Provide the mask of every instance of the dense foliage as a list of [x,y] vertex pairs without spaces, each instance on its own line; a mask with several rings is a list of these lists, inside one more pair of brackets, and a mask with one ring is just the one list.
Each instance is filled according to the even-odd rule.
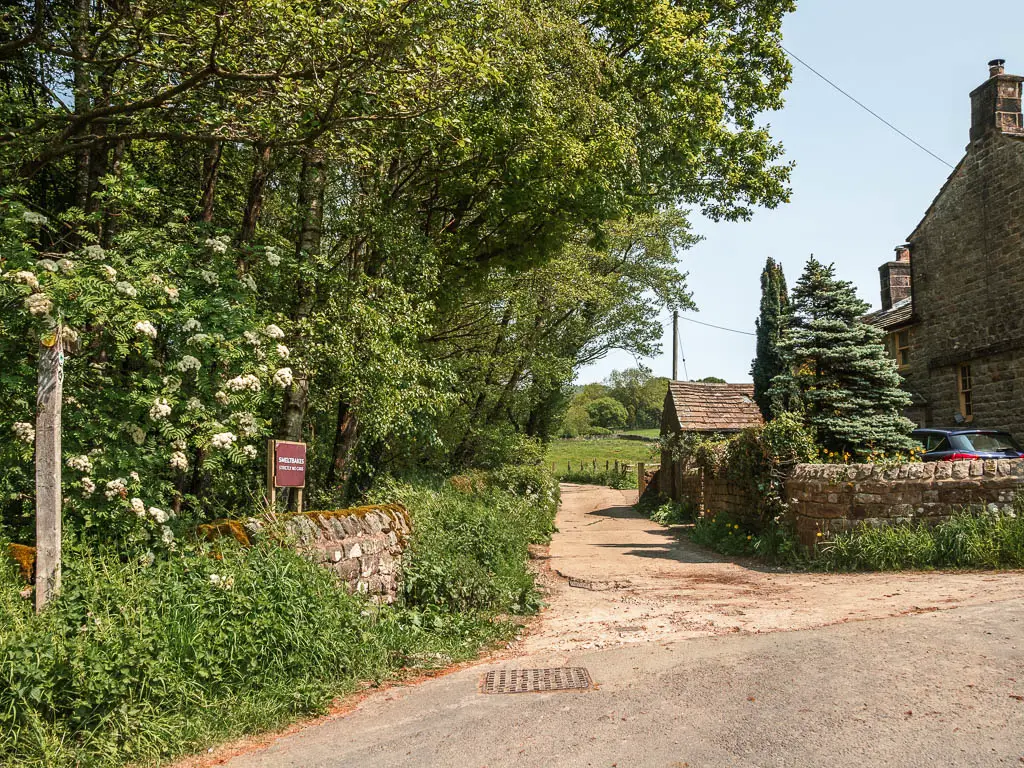
[[786,359],[786,370],[774,379],[771,395],[782,397],[793,395],[789,407],[799,412],[824,450],[862,460],[872,455],[908,452],[918,445],[909,435],[915,425],[901,415],[901,409],[910,403],[909,395],[900,387],[901,378],[883,343],[881,331],[860,321],[869,306],[856,296],[855,288],[849,282],[836,279],[833,266],[825,266],[812,257],[792,293],[792,317],[780,345]]
[[394,607],[378,606],[340,590],[331,572],[270,541],[245,550],[221,540],[215,557],[206,546],[182,545],[176,552],[130,561],[108,547],[99,553],[79,547],[67,553],[62,594],[41,616],[18,594],[22,586],[7,558],[0,558],[0,765],[60,766],[145,764],[250,732],[279,726],[299,715],[324,711],[334,697],[365,681],[379,681],[408,670],[442,667],[476,654],[481,646],[513,636],[517,625],[496,617],[533,611],[539,604],[525,556],[528,543],[545,540],[551,530],[557,498],[554,483],[535,468],[513,467],[480,476],[470,488],[425,481],[390,488],[409,505],[415,530],[404,600]]
[[[562,420],[560,434],[565,437],[577,437],[596,434],[603,434],[603,430],[628,429],[651,429],[659,427],[668,383],[668,378],[655,376],[647,369],[640,367],[612,372],[605,382],[588,384],[575,388]],[[609,400],[621,407],[611,404]]]
[[0,190],[0,400],[0,519],[27,541],[36,373],[41,340],[59,332],[66,347],[68,526],[140,543],[172,541],[194,520],[250,506],[262,495],[263,438],[303,439],[312,445],[308,501],[326,506],[365,490],[376,472],[498,464],[499,454],[556,431],[576,368],[619,347],[645,356],[656,350],[658,309],[690,306],[676,254],[693,241],[684,210],[732,220],[786,200],[789,169],[758,116],[778,107],[791,70],[779,44],[781,20],[793,1],[546,0],[252,2],[23,2],[14,2],[0,20]]
[[773,380],[786,371],[786,360],[780,348],[783,334],[789,323],[789,299],[785,278],[781,264],[769,257],[761,275],[761,294],[759,315],[756,321],[756,356],[752,364],[751,371],[754,387],[754,397],[763,416],[767,420],[784,411],[787,405],[784,398],[771,392]]

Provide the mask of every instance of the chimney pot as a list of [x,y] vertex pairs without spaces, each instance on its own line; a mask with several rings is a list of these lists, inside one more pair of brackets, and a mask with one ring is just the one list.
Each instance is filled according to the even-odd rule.
[[990,73],[990,77],[994,77],[1005,73],[1005,59],[996,59],[989,62]]
[[896,262],[910,262],[911,259],[910,248],[909,244],[905,244],[895,248],[896,258]]

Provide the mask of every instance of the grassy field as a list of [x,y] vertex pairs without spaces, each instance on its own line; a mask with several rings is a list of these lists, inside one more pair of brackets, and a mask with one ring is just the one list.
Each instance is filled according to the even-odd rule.
[[564,439],[553,441],[550,445],[547,456],[547,461],[554,464],[555,475],[564,474],[570,461],[574,469],[579,469],[581,462],[592,468],[595,459],[602,470],[608,461],[613,465],[616,461],[634,464],[641,461],[658,463],[659,459],[656,443],[608,438],[595,438],[593,439]]

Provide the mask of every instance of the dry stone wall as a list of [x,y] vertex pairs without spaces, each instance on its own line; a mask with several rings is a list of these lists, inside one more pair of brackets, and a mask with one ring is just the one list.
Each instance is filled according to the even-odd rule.
[[302,552],[335,573],[354,592],[366,593],[376,600],[389,603],[395,601],[401,586],[401,565],[402,557],[411,529],[408,513],[400,505],[380,505],[328,512],[310,512],[290,518],[285,525],[287,531],[294,536]]
[[848,465],[798,464],[786,482],[789,511],[800,539],[804,544],[813,545],[821,535],[849,530],[863,524],[876,526],[918,521],[939,522],[965,509],[982,507],[992,512],[1013,513],[1016,494],[1024,485],[1024,460],[977,460],[971,461],[914,463],[888,468],[870,464]]

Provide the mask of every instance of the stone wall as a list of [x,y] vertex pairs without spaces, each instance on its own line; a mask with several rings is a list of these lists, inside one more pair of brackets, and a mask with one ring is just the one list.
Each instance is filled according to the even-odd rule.
[[911,361],[905,373],[907,388],[925,405],[907,414],[925,426],[950,427],[962,415],[957,381],[960,365],[970,365],[973,384],[974,427],[1006,429],[1024,437],[1024,133],[995,119],[996,103],[1002,104],[1019,117],[1021,79],[1002,74],[986,83],[975,95],[975,128],[964,158],[910,238],[914,321],[911,333]]
[[1024,487],[1024,460],[972,461],[915,463],[889,468],[869,464],[851,465],[798,465],[785,483],[790,513],[802,544],[812,545],[819,539],[818,535],[846,531],[863,524],[884,525],[916,521],[939,522],[969,507],[984,507],[990,511],[1012,512],[1017,491]]
[[676,495],[665,494],[677,501],[690,505],[703,516],[713,517],[723,513],[735,520],[755,527],[760,524],[757,515],[759,499],[752,497],[747,489],[699,468],[690,469],[684,472],[679,470],[677,465],[672,465],[676,473],[675,489],[678,489]]
[[380,505],[328,512],[315,511],[292,517],[285,522],[286,530],[296,538],[300,551],[334,572],[355,592],[367,593],[376,600],[391,603],[397,597],[401,584],[401,559],[411,528],[408,513],[400,505]]

